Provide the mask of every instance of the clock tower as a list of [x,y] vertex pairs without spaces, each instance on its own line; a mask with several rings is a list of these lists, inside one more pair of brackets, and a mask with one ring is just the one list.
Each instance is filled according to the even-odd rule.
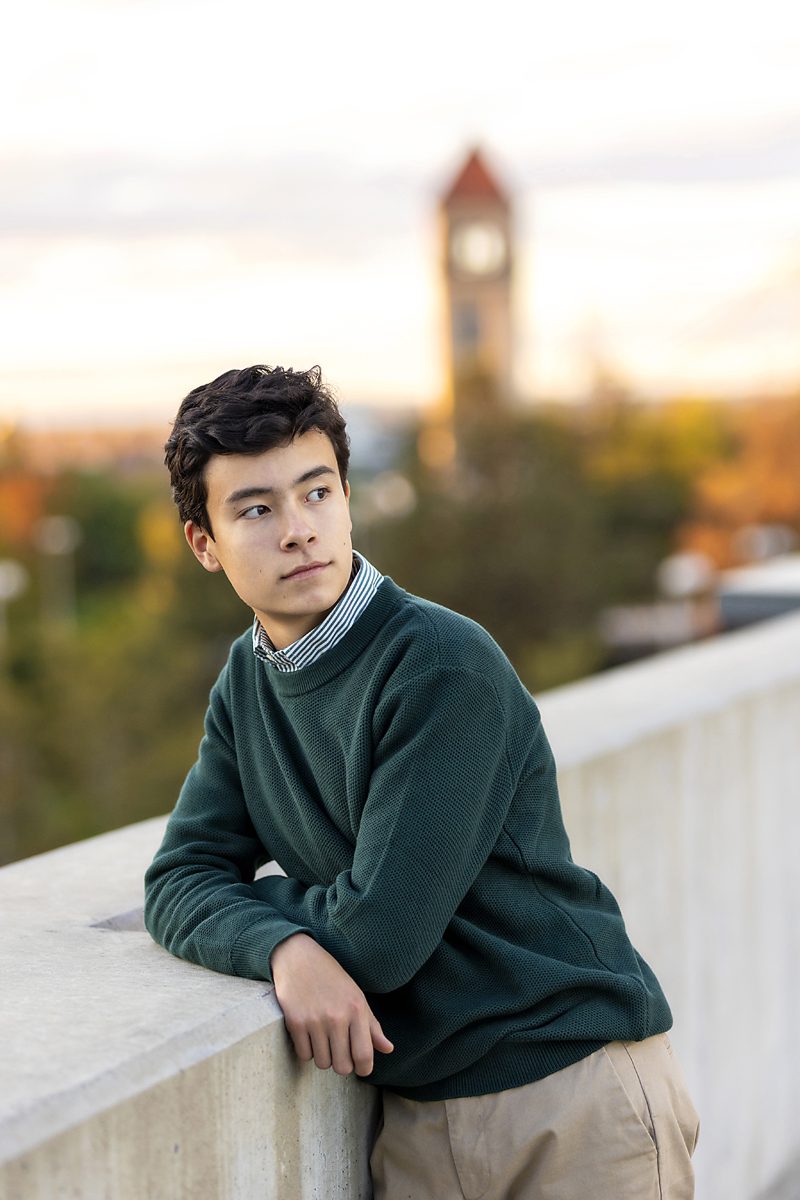
[[445,335],[448,405],[451,419],[477,406],[506,406],[512,401],[512,265],[511,210],[509,199],[489,169],[480,151],[474,148],[440,201],[441,253],[445,300]]

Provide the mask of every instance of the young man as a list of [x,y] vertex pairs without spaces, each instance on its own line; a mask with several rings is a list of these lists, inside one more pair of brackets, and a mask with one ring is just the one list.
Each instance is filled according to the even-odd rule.
[[[406,593],[352,550],[347,475],[349,448],[343,421],[317,370],[297,373],[258,366],[228,373],[189,394],[182,404],[166,449],[173,490],[190,548],[206,571],[223,572],[254,616],[254,627],[236,641],[210,698],[203,741],[146,880],[146,924],[154,938],[176,954],[215,970],[272,981],[297,1055],[343,1074],[354,1072],[383,1087],[384,1122],[371,1159],[377,1200],[501,1199],[686,1200],[693,1194],[691,1162],[698,1121],[664,1035],[672,1020],[658,981],[628,940],[618,906],[597,877],[573,863],[560,812],[554,763],[535,704],[497,644],[473,621]],[[253,879],[259,864],[274,857],[287,875]]]

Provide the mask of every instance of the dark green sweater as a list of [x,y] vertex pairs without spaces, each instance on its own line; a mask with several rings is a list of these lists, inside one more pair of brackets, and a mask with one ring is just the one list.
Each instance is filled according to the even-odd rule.
[[[482,628],[460,615],[405,593],[387,578],[349,633],[318,661],[296,673],[280,674],[254,658],[250,631],[237,641],[211,694],[205,736],[146,881],[146,924],[154,938],[175,954],[218,971],[267,980],[274,946],[303,929],[330,951],[363,989],[395,1051],[377,1058],[371,1081],[415,1099],[438,1099],[500,1091],[541,1078],[617,1039],[641,1039],[670,1028],[670,1011],[655,976],[631,946],[615,899],[595,875],[573,863],[560,812],[554,761],[534,702],[499,647]],[[257,866],[274,857],[288,875],[253,879]]]

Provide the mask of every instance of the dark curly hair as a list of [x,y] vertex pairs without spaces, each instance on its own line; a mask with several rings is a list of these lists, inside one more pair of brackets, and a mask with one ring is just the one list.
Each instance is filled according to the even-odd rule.
[[240,370],[230,370],[209,383],[193,389],[182,401],[165,449],[165,462],[170,472],[173,496],[182,522],[190,520],[213,536],[207,510],[206,464],[213,455],[239,454],[256,455],[278,446],[286,445],[296,437],[314,429],[326,434],[334,448],[342,484],[346,483],[350,448],[345,422],[331,393],[323,383],[320,367],[316,366],[304,371],[257,365]]

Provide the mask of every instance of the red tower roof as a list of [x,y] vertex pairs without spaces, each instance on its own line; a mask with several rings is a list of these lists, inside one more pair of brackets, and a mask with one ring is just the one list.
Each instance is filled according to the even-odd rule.
[[508,198],[488,168],[479,149],[474,148],[453,182],[444,194],[442,202],[446,208],[454,201],[465,199],[493,200],[505,206],[509,203]]

